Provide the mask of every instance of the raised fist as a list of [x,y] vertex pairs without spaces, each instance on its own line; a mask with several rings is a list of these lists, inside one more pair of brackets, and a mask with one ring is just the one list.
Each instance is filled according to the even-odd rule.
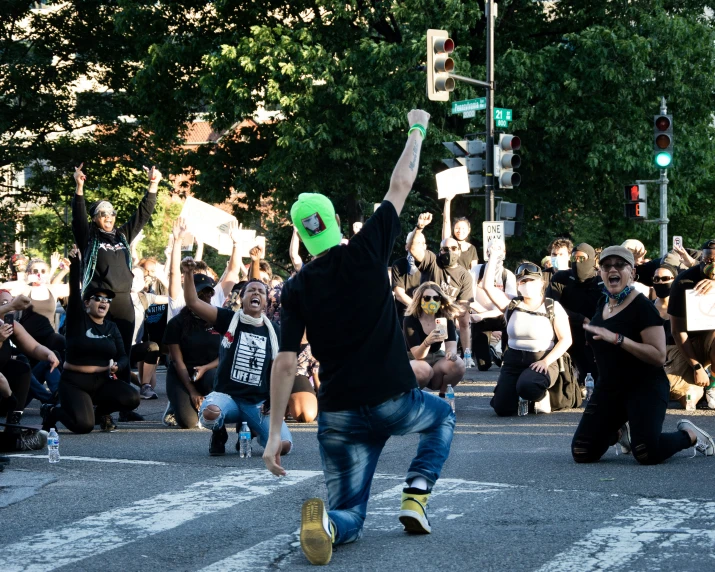
[[414,109],[409,112],[407,116],[409,125],[420,124],[427,129],[430,118],[430,114],[425,111],[418,109]]
[[75,167],[74,175],[74,179],[78,187],[83,187],[84,182],[86,179],[86,177],[82,170],[83,166],[83,162],[77,167]]
[[144,166],[144,169],[149,179],[151,185],[157,185],[162,179],[162,175],[160,171],[153,165],[150,170],[148,167]]
[[249,251],[249,255],[252,261],[260,261],[261,257],[262,251],[260,246],[255,246]]
[[196,265],[195,260],[191,257],[185,257],[181,262],[181,269],[182,273],[191,273],[195,271]]
[[424,228],[431,223],[432,219],[432,214],[430,213],[423,213],[419,215],[417,223],[417,227],[420,229]]

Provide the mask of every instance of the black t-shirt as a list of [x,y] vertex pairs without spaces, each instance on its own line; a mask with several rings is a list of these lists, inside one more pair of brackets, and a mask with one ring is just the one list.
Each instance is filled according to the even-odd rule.
[[679,318],[686,319],[686,299],[685,292],[691,289],[702,280],[706,278],[701,269],[699,264],[679,274],[675,279],[672,284],[668,306],[668,311],[669,315]]
[[102,324],[98,324],[90,318],[81,299],[80,282],[80,263],[76,258],[70,265],[70,293],[66,315],[66,361],[72,365],[108,366],[110,359],[115,361],[120,370],[125,370],[129,364],[129,360],[125,350],[122,338],[117,325],[106,318]]
[[162,343],[167,344],[178,345],[181,351],[184,363],[189,371],[195,367],[205,365],[213,361],[218,357],[221,335],[215,328],[204,321],[192,315],[190,327],[185,327],[185,318],[182,312],[169,321],[166,327]]
[[584,336],[583,324],[584,318],[589,318],[595,313],[600,301],[605,297],[602,290],[603,282],[597,275],[582,282],[578,281],[572,269],[554,272],[545,295],[560,303],[568,315],[573,338],[583,340]]
[[[637,387],[646,387],[655,391],[667,402],[669,393],[669,384],[663,366],[655,366],[642,361],[621,347],[603,340],[594,340],[593,335],[587,332],[587,341],[592,347],[598,368],[599,376],[597,383],[610,393],[620,394]],[[652,303],[643,294],[638,294],[629,305],[617,314],[604,320],[602,313],[607,300],[600,304],[591,321],[592,326],[604,327],[613,332],[621,334],[636,342],[642,343],[641,331],[653,326],[663,326],[664,321]]]
[[395,241],[401,230],[396,210],[390,201],[384,201],[348,244],[337,246],[303,266],[300,272],[285,283],[282,294],[281,326],[282,330],[281,351],[298,352],[305,329],[314,356],[321,363],[319,399],[320,408],[325,411],[339,411],[380,404],[388,399],[418,387],[405,350],[405,342],[398,320],[388,275],[385,271]]
[[49,339],[55,334],[54,328],[46,316],[39,314],[35,312],[32,305],[19,313],[19,322],[25,329],[30,336],[35,339],[38,343],[47,347],[50,343]]
[[[468,243],[468,250],[460,251],[460,255],[459,259],[458,264],[464,268],[468,271],[471,270],[472,262],[479,262],[478,252],[475,246]],[[461,243],[460,248],[461,250]]]
[[[406,294],[411,297],[412,294],[421,283],[421,274],[418,269],[411,276],[409,273],[409,264],[406,257],[396,260],[392,267],[392,288],[400,287],[403,288]],[[395,297],[395,303],[399,319],[403,319],[407,307]]]
[[430,251],[426,251],[422,262],[417,264],[418,268],[421,273],[421,278],[422,282],[433,281],[437,283],[447,295],[457,301],[473,301],[473,285],[471,273],[459,265],[449,268],[442,268],[438,263],[436,255]]
[[164,338],[167,325],[168,304],[152,304],[145,310],[144,330],[144,334],[147,341],[153,341],[158,343]]
[[[405,338],[409,349],[422,344],[429,334],[424,332],[422,325],[417,317],[413,316],[406,316],[403,324]],[[447,337],[446,341],[456,341],[456,330],[453,319],[447,319]],[[440,350],[442,342],[437,342],[430,345],[429,353],[434,353]]]
[[[269,396],[269,388],[270,374],[273,361],[271,344],[267,326],[256,327],[239,321],[236,328],[230,347],[222,352],[214,384],[214,390],[251,403],[257,403],[267,400]],[[230,309],[217,308],[218,315],[214,328],[223,337],[228,330],[234,314]],[[280,332],[276,331],[277,337]]]

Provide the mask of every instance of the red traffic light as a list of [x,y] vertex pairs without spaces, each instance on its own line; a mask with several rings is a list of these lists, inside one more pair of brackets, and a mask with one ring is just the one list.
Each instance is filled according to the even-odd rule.
[[435,38],[434,42],[433,47],[435,54],[449,54],[453,52],[455,46],[454,42],[450,37],[442,38]]
[[658,131],[666,131],[671,128],[671,123],[670,119],[666,116],[663,115],[658,117],[655,121],[655,126]]
[[626,195],[626,200],[631,201],[639,201],[639,189],[638,185],[630,185],[625,187]]

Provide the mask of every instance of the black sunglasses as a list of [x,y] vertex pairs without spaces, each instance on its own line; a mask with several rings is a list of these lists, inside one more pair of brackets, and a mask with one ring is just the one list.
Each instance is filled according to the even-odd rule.
[[654,276],[652,280],[653,283],[664,283],[669,282],[674,280],[674,278],[672,277],[664,277]]
[[525,275],[535,275],[542,276],[542,272],[539,266],[530,262],[526,262],[519,265],[516,272],[517,279]]
[[90,296],[90,299],[99,302],[101,302],[109,304],[112,302],[112,299],[102,296],[92,295],[94,296]]
[[439,295],[429,296],[431,295],[423,295],[422,298],[422,300],[429,302],[430,301],[440,301],[440,299],[441,299]]
[[440,248],[440,251],[443,252],[455,251],[455,252],[459,250],[459,248],[458,246],[454,246],[446,247],[448,246],[444,246]]
[[101,218],[116,217],[116,212],[114,211],[99,211],[97,214],[98,217]]

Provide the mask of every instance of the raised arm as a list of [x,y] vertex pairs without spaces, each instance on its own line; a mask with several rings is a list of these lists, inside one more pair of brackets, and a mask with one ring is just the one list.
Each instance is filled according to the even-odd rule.
[[82,171],[83,163],[80,166],[75,168],[74,177],[76,184],[76,190],[71,202],[72,216],[72,221],[71,226],[77,247],[84,253],[88,245],[89,230],[89,225],[87,218],[86,207],[83,194],[83,188],[86,177]]
[[249,272],[249,280],[253,279],[260,280],[260,270],[261,250],[259,246],[254,246],[249,252],[251,260],[251,264]]
[[169,278],[168,291],[169,297],[175,300],[182,296],[181,272],[180,268],[181,258],[181,249],[182,239],[187,230],[186,222],[183,218],[179,217],[174,222],[172,230],[173,242],[169,261]]
[[489,260],[486,262],[485,273],[482,286],[485,291],[494,304],[503,312],[508,306],[510,302],[510,298],[495,286],[495,274],[497,263],[497,259],[504,256],[503,250],[495,243],[492,247]]
[[293,226],[293,232],[290,243],[289,252],[289,256],[295,270],[300,271],[303,265],[303,261],[299,254],[300,239],[296,228]]
[[154,167],[150,168],[144,167],[144,169],[147,174],[149,181],[148,191],[142,199],[137,210],[134,214],[119,230],[126,237],[127,241],[131,243],[139,234],[145,225],[151,218],[156,204],[158,185],[162,178],[162,174]]
[[427,248],[426,247],[426,241],[416,241],[415,239],[421,235],[422,235],[424,229],[432,220],[432,213],[420,213],[416,226],[412,233],[412,238],[409,244],[409,249],[410,253],[414,258],[417,264],[421,263],[424,259]]
[[452,233],[451,224],[451,198],[445,198],[445,203],[443,213],[443,221],[442,236],[442,240],[444,240],[451,237]]
[[199,317],[211,325],[216,322],[218,315],[218,309],[210,304],[204,302],[198,298],[193,279],[195,267],[195,263],[193,259],[189,257],[184,260],[181,264],[184,281],[184,297],[187,307]]
[[[408,114],[408,122],[410,126],[406,145],[396,165],[391,178],[389,190],[384,199],[391,202],[399,216],[403,208],[406,199],[416,178],[419,165],[419,160],[423,139],[431,116],[425,111],[412,109]],[[414,129],[415,125],[420,127]]]
[[229,235],[233,242],[233,249],[225,271],[218,284],[222,289],[225,296],[229,295],[233,287],[239,280],[239,273],[242,262],[240,254],[240,238],[238,234],[238,222],[234,220],[229,223]]

